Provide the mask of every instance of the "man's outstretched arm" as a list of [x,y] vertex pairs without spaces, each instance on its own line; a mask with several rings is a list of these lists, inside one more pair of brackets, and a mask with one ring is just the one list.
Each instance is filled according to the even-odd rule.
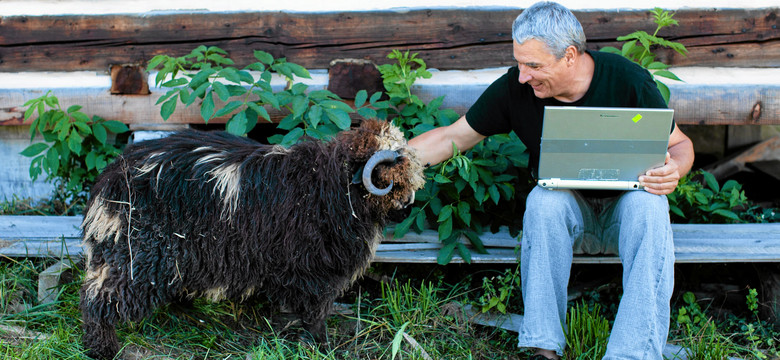
[[474,130],[467,122],[465,116],[463,116],[452,125],[437,128],[424,133],[410,140],[409,145],[416,149],[423,164],[434,165],[446,160],[453,156],[453,141],[460,151],[466,151],[484,139],[485,137]]

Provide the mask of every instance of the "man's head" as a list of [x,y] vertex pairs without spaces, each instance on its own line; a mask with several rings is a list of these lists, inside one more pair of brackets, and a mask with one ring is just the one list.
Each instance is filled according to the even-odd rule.
[[574,46],[578,53],[582,53],[585,49],[586,39],[581,25],[571,11],[559,4],[552,2],[538,2],[522,12],[513,22],[512,31],[513,40],[520,45],[531,39],[540,41],[546,45],[550,53],[558,59],[562,58],[569,46]]
[[536,96],[540,98],[547,98],[554,97],[563,101],[572,101],[583,94],[582,89],[577,87],[576,79],[579,71],[578,62],[585,49],[585,37],[580,23],[568,9],[556,3],[548,2],[541,2],[533,5],[521,13],[513,23],[513,55],[518,63],[519,74],[518,81],[532,86]]

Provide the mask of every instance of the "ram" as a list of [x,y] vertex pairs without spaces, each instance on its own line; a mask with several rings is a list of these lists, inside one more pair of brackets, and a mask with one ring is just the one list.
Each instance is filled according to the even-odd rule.
[[412,203],[415,191],[424,185],[423,167],[397,128],[384,121],[366,120],[358,127],[340,133],[331,141],[306,140],[289,148],[259,144],[253,140],[220,132],[185,131],[162,139],[143,141],[131,146],[105,169],[92,188],[82,226],[87,269],[80,293],[84,332],[83,342],[91,357],[111,360],[120,348],[114,325],[120,322],[139,321],[163,305],[182,298],[208,297],[212,300],[244,300],[258,296],[299,313],[304,328],[316,342],[327,342],[325,320],[334,301],[369,265],[391,211]]

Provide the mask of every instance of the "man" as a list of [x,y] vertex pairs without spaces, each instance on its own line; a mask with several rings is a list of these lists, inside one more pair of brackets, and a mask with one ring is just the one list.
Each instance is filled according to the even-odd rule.
[[[524,318],[519,330],[519,347],[535,348],[534,360],[556,359],[563,355],[565,341],[562,325],[565,321],[568,283],[573,253],[618,253],[623,265],[623,294],[607,348],[605,359],[661,359],[669,328],[670,300],[673,289],[673,244],[666,195],[674,190],[680,178],[690,170],[694,158],[692,142],[674,125],[671,131],[665,165],[650,170],[638,179],[645,191],[609,191],[605,194],[585,191],[533,189],[527,199],[521,250],[522,293],[525,307]],[[537,169],[544,106],[667,107],[650,74],[639,66],[617,55],[585,51],[585,38],[581,25],[569,10],[556,3],[542,2],[534,5],[522,12],[513,23],[513,54],[517,64],[488,88],[466,114],[452,125],[431,130],[411,140],[409,144],[418,149],[424,163],[436,164],[452,156],[452,142],[460,149],[469,149],[487,136],[514,131],[530,151],[530,166],[533,172]]]

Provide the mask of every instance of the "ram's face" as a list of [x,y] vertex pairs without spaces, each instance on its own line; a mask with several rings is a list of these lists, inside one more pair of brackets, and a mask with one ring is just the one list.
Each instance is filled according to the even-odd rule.
[[374,149],[363,170],[363,183],[369,193],[376,196],[385,197],[382,202],[388,204],[390,208],[400,209],[414,202],[414,193],[425,185],[425,179],[423,173],[423,168],[414,149],[409,146],[401,131],[396,127],[387,122],[375,121],[364,121],[359,130],[373,134],[373,139],[368,140]]

